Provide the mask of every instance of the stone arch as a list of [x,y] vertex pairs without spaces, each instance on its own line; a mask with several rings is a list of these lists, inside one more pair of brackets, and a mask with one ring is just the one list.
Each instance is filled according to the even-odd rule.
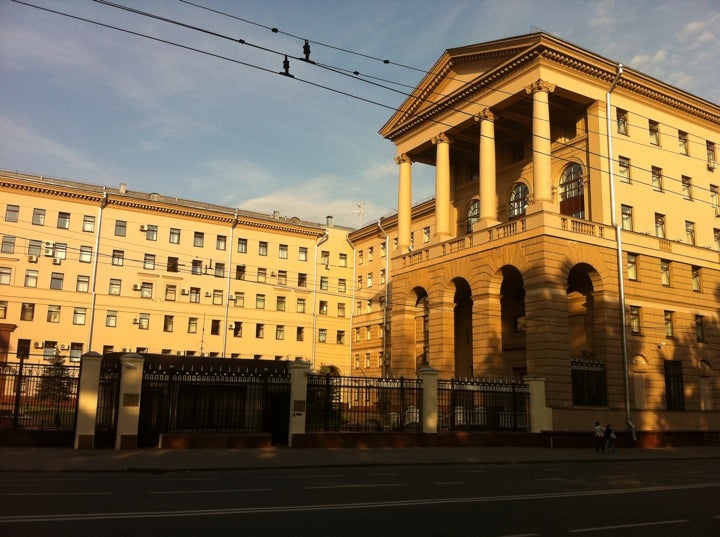
[[563,168],[559,174],[557,188],[560,213],[567,216],[584,219],[586,218],[586,179],[584,166],[578,162],[569,162]]
[[518,218],[525,215],[526,209],[530,202],[531,196],[530,186],[524,181],[520,180],[512,185],[509,192],[508,198],[508,219]]
[[452,281],[455,287],[453,316],[454,332],[454,368],[455,376],[460,377],[473,377],[473,318],[472,320],[473,307],[472,292],[469,283],[463,278],[454,278]]
[[525,319],[525,285],[522,273],[514,265],[504,265],[498,270],[502,277],[502,282],[500,286],[499,298],[500,306],[501,341],[503,376],[523,377],[527,371]]
[[415,330],[414,345],[414,351],[415,365],[416,369],[429,364],[429,357],[428,353],[429,347],[429,295],[424,287],[415,286],[411,291],[411,295],[414,299],[414,303],[413,314]]
[[595,353],[595,308],[594,304],[595,290],[592,281],[591,273],[595,272],[594,268],[586,263],[579,263],[574,266],[567,275],[567,297],[570,356],[575,357],[587,356],[594,357]]

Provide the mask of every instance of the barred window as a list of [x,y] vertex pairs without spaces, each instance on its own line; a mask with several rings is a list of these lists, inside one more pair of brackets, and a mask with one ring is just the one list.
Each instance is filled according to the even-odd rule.
[[573,405],[582,406],[607,406],[607,389],[605,364],[600,362],[577,360],[572,360],[571,365]]

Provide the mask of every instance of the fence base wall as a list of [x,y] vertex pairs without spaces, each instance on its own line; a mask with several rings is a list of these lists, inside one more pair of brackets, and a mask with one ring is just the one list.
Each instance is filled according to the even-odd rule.
[[268,448],[273,446],[271,433],[244,434],[202,433],[163,433],[160,435],[159,448],[164,449],[232,449],[255,448]]

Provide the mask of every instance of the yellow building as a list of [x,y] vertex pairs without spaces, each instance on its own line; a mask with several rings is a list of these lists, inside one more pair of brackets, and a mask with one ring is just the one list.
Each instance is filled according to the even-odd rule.
[[346,239],[349,229],[334,226],[330,216],[324,226],[274,214],[266,215],[128,190],[125,184],[112,188],[42,177],[0,171],[0,236],[0,353],[30,357],[37,361],[57,354],[76,361],[85,352],[131,351],[191,356],[218,356],[273,359],[304,358],[316,366],[331,364],[343,369],[350,369],[350,327],[352,250]]
[[[399,173],[397,214],[349,235],[356,252],[357,303],[354,329],[354,368],[383,365],[390,374],[412,376],[423,363],[439,370],[441,378],[474,377],[545,379],[546,430],[589,430],[595,419],[645,431],[720,429],[720,230],[716,144],[720,142],[720,107],[655,79],[544,33],[539,33],[447,50],[379,132],[396,146]],[[412,207],[412,169],[422,164],[435,167],[434,201]],[[389,289],[375,285],[385,260],[375,254],[387,235],[389,245]],[[383,322],[391,345],[369,332]],[[367,307],[385,297],[386,310]]]

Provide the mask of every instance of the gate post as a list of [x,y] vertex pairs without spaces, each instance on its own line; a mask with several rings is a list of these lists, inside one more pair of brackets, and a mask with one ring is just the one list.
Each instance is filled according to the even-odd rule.
[[545,385],[545,378],[541,376],[529,375],[525,375],[522,380],[529,386],[530,396],[530,407],[529,411],[530,417],[530,432],[537,433],[552,430],[553,428],[552,409],[546,406]]
[[75,432],[74,449],[94,449],[94,445],[99,389],[100,370],[102,357],[99,353],[92,351],[81,355],[81,367],[78,387],[77,414]]
[[422,366],[417,372],[419,378],[422,382],[423,397],[422,398],[422,427],[423,433],[438,433],[438,370],[428,366]]
[[121,367],[120,392],[119,396],[115,450],[136,449],[137,445],[140,401],[142,387],[144,359],[140,354],[130,353],[120,357]]
[[305,429],[307,398],[307,387],[308,383],[307,374],[310,368],[310,364],[300,360],[296,360],[288,365],[291,379],[290,394],[290,410],[289,423],[288,446],[292,447],[293,434],[305,434]]

